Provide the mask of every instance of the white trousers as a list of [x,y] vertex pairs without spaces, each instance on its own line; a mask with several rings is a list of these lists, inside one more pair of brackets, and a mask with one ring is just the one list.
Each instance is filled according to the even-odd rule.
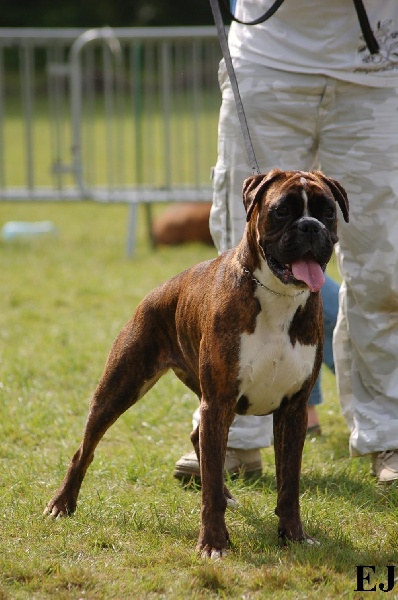
[[[340,81],[325,76],[288,73],[242,62],[236,68],[240,91],[257,159],[262,173],[274,168],[309,170],[320,165],[325,174],[340,181],[347,191],[350,204],[350,224],[345,224],[341,217],[339,225],[340,248],[338,252],[339,264],[344,283],[341,288],[339,317],[334,339],[334,349],[337,380],[342,409],[351,431],[350,448],[353,455],[398,448],[398,134],[398,90],[393,88],[373,88]],[[211,232],[219,253],[236,245],[241,238],[245,224],[245,213],[242,200],[242,185],[245,178],[251,175],[232,93],[223,61],[220,62],[219,80],[222,96],[218,136],[218,159],[213,175],[214,196],[210,219]],[[257,448],[272,445],[272,417],[241,416],[236,418],[230,430],[228,446],[238,448]]]

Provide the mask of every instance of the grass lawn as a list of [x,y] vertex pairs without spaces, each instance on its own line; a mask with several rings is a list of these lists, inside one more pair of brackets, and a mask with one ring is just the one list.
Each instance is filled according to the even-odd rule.
[[[129,260],[124,256],[127,207],[89,204],[1,204],[1,225],[8,220],[52,220],[58,228],[58,236],[22,242],[0,242],[1,287],[0,348],[0,599],[173,599],[237,598],[241,599],[398,598],[398,585],[388,593],[379,590],[379,583],[387,581],[386,565],[398,565],[398,489],[380,489],[370,477],[368,460],[348,457],[348,432],[340,410],[333,375],[323,370],[324,403],[319,410],[324,436],[305,442],[301,494],[302,516],[307,531],[322,543],[315,547],[297,544],[281,547],[277,539],[276,497],[273,448],[263,449],[264,474],[257,482],[232,481],[229,487],[240,503],[239,509],[227,512],[227,523],[234,546],[225,561],[214,563],[197,558],[195,550],[200,514],[200,492],[196,489],[184,489],[172,476],[175,461],[190,448],[191,415],[198,400],[175,377],[166,375],[137,406],[121,417],[104,438],[84,482],[75,516],[55,521],[42,516],[43,509],[63,478],[69,459],[80,441],[90,396],[95,387],[113,339],[145,293],[164,280],[188,266],[215,254],[214,249],[197,245],[150,251],[144,230],[140,231],[136,256]],[[357,565],[376,566],[364,590],[377,586],[373,594],[357,591]]]

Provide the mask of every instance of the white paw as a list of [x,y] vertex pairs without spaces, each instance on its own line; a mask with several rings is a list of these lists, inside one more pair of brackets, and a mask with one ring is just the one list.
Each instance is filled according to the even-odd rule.
[[318,540],[308,537],[305,540],[305,542],[309,545],[313,545],[320,546],[320,542]]
[[213,549],[210,556],[211,560],[216,561],[221,560],[227,556],[228,552],[227,550],[217,550]]

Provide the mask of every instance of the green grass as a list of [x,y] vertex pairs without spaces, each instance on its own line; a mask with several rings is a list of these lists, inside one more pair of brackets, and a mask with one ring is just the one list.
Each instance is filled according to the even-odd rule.
[[243,598],[247,599],[398,598],[398,589],[391,592],[356,593],[356,565],[377,565],[372,585],[386,580],[386,565],[398,564],[398,491],[379,489],[370,477],[367,459],[348,459],[348,432],[340,411],[333,375],[323,371],[324,404],[319,408],[324,436],[305,442],[301,496],[303,518],[307,531],[321,542],[320,546],[291,545],[283,549],[277,540],[276,498],[273,449],[263,449],[264,475],[256,482],[233,481],[229,484],[241,507],[226,516],[234,546],[226,560],[216,564],[198,558],[195,551],[200,515],[199,490],[182,488],[172,476],[175,461],[190,448],[191,415],[197,404],[196,398],[171,375],[163,378],[138,405],[120,418],[101,442],[83,485],[77,510],[72,518],[54,521],[42,517],[43,509],[62,479],[69,460],[80,440],[91,395],[114,337],[147,291],[187,266],[214,255],[213,249],[195,245],[152,252],[141,229],[135,258],[129,261],[124,255],[127,207],[119,206],[2,203],[0,224],[10,219],[52,220],[59,229],[59,236],[23,242],[0,243],[1,279],[0,351],[0,599],[168,599]]

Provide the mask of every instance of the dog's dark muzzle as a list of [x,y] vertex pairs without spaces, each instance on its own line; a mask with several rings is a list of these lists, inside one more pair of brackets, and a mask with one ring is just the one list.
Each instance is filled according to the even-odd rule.
[[331,257],[337,236],[332,232],[320,221],[312,217],[302,217],[292,226],[286,230],[279,240],[266,246],[265,255],[269,266],[273,272],[283,283],[301,286],[306,285],[313,291],[317,291],[322,286],[324,279],[322,273]]
[[320,265],[325,265],[329,261],[333,251],[333,247],[337,240],[337,236],[332,232],[321,222],[315,218],[311,217],[303,217],[296,222],[295,226],[286,231],[279,245],[280,259],[284,262],[289,262],[307,254],[311,253]]
[[322,229],[326,229],[323,223],[312,217],[303,217],[297,221],[297,229],[302,233],[310,236],[318,234]]

